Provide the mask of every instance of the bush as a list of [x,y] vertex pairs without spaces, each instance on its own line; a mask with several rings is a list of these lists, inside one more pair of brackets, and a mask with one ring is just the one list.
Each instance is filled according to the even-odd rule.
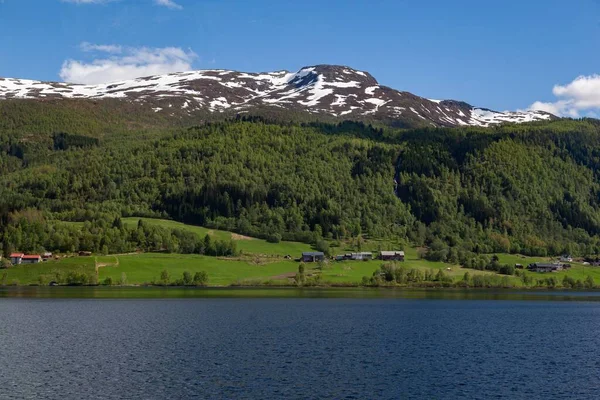
[[506,264],[501,266],[500,267],[498,271],[500,274],[507,275],[514,275],[515,271],[515,267],[511,265]]
[[198,286],[207,286],[209,281],[209,277],[207,272],[205,271],[199,271],[201,272],[196,272],[193,278],[193,285]]
[[330,248],[325,240],[321,239],[320,239],[315,242],[315,249],[318,251],[322,252],[326,255],[329,256],[330,254]]
[[72,271],[68,272],[65,279],[67,284],[67,285],[74,286],[79,286],[88,284],[90,282],[90,278],[86,273],[77,271]]
[[278,233],[273,233],[275,234],[271,234],[267,235],[267,239],[266,237],[267,242],[272,243],[280,243],[280,242],[282,239],[282,235]]
[[193,284],[193,278],[190,272],[188,271],[184,271],[183,274],[182,284],[188,286]]

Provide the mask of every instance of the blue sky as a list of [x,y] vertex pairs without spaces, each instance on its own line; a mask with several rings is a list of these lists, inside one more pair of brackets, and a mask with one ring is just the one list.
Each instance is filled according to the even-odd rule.
[[383,84],[430,98],[463,100],[475,105],[501,110],[526,108],[536,102],[535,107],[566,115],[596,115],[600,108],[600,57],[598,46],[600,31],[600,0],[505,0],[493,3],[469,0],[450,1],[382,0],[89,0],[0,0],[0,76],[47,80],[66,80],[85,83],[192,68],[197,69],[218,68],[248,71],[296,70],[305,65],[322,64],[342,64],[370,72]]

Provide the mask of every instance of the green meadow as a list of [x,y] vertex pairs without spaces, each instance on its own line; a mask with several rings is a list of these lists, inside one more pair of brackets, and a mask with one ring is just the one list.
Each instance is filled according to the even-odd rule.
[[95,262],[94,257],[73,257],[67,257],[60,260],[53,260],[37,264],[24,264],[0,271],[0,284],[13,285],[46,284],[56,279],[57,274],[65,275],[72,271],[81,272],[88,274],[95,274]]
[[[188,225],[168,220],[143,218],[145,223],[158,225],[172,229],[185,229],[202,237],[208,234],[218,240],[235,240],[241,253],[239,257],[223,258],[189,254],[142,253],[85,257],[72,256],[33,265],[22,265],[0,271],[1,285],[16,285],[46,284],[56,279],[57,274],[64,277],[72,271],[95,276],[100,284],[109,277],[113,283],[123,282],[129,285],[142,285],[160,281],[162,272],[167,270],[171,284],[182,277],[184,272],[194,273],[204,271],[209,275],[209,286],[253,285],[264,284],[283,285],[294,284],[294,278],[300,264],[297,260],[303,251],[310,251],[312,246],[302,243],[290,242],[270,243],[264,240],[242,236],[229,232]],[[320,266],[316,264],[307,264],[305,273],[310,279],[320,275],[320,283],[326,285],[358,285],[364,276],[370,277],[383,263],[378,260],[365,261],[329,261]],[[395,242],[367,241],[362,244],[362,250],[376,251],[380,249],[404,249],[407,258],[401,265],[408,269],[443,271],[456,282],[467,272],[471,275],[497,275],[493,272],[466,269],[459,266],[425,260],[419,257],[417,249]],[[554,276],[560,283],[566,275],[576,280],[584,280],[589,275],[600,285],[600,268],[588,266],[574,262],[571,270],[548,274],[525,272],[536,280]],[[549,258],[524,257],[519,255],[499,254],[499,262],[503,264],[521,264],[525,266],[533,262],[550,262]],[[351,243],[339,243],[337,247],[332,247],[332,253],[342,253],[352,251]],[[131,228],[138,223],[139,218],[124,218],[122,222]],[[518,287],[523,284],[519,277],[511,276],[509,280],[512,286]],[[285,259],[285,255],[290,255],[293,259]]]
[[283,241],[279,243],[270,243],[265,240],[238,235],[231,232],[206,228],[198,226],[188,225],[182,223],[169,220],[131,217],[129,218],[123,218],[122,221],[125,225],[131,228],[136,226],[141,218],[146,223],[152,225],[152,224],[171,229],[180,229],[192,232],[202,237],[209,235],[215,239],[222,240],[235,240],[238,250],[246,254],[250,254],[272,256],[284,256],[289,255],[293,257],[299,257],[302,252],[311,251],[311,246],[303,243]]
[[[527,271],[525,272],[535,279],[544,279],[550,277],[554,277],[561,282],[566,275],[576,280],[585,280],[587,276],[591,276],[593,278],[597,285],[600,285],[600,267],[594,267],[578,262],[571,262],[571,269],[550,273],[539,273]],[[531,263],[539,262],[546,263],[555,261],[555,258],[531,257],[527,257],[519,255],[505,254],[498,254],[500,264],[522,264],[525,268]]]

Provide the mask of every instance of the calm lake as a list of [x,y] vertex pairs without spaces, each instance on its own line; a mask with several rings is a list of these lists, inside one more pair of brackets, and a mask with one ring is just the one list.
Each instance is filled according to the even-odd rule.
[[595,399],[600,391],[600,308],[600,293],[560,292],[411,291],[377,290],[238,290],[130,289],[100,290],[85,288],[0,289],[0,399],[345,399],[524,399]]

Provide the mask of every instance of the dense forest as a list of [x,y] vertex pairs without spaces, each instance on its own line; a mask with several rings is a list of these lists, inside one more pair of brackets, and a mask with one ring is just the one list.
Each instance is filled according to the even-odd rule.
[[202,243],[191,244],[180,232],[150,232],[148,227],[124,228],[118,222],[122,216],[155,216],[274,240],[294,240],[316,243],[322,239],[387,238],[429,248],[428,258],[465,263],[478,254],[510,252],[541,256],[558,254],[589,255],[600,254],[600,122],[593,120],[571,120],[482,128],[404,130],[355,122],[328,123],[279,121],[247,117],[189,127],[133,127],[118,118],[109,123],[104,115],[78,111],[47,114],[42,107],[22,105],[11,115],[6,107],[0,110],[5,118],[0,124],[0,223],[3,251],[69,251],[86,250],[111,253],[140,248],[203,253]]

